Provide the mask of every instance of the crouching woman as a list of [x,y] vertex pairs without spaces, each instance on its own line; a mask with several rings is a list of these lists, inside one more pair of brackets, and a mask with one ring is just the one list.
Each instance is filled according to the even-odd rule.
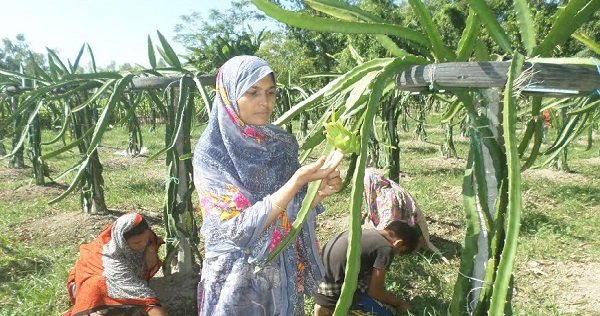
[[120,217],[112,224],[104,229],[96,239],[90,243],[81,245],[79,257],[67,280],[67,290],[72,307],[63,316],[93,315],[108,315],[127,309],[139,309],[151,316],[158,316],[167,315],[166,310],[160,306],[159,301],[154,292],[148,285],[148,281],[159,269],[161,264],[157,251],[162,241],[151,229],[141,214],[129,213]]

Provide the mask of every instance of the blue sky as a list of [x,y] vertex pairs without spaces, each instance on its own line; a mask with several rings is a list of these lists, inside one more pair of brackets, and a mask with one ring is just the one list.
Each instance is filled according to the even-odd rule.
[[156,29],[165,35],[178,53],[184,53],[184,48],[173,41],[174,27],[180,21],[179,17],[195,11],[200,12],[205,18],[209,9],[228,9],[230,0],[4,0],[0,6],[0,38],[9,38],[14,41],[16,34],[23,33],[34,51],[45,54],[45,47],[57,49],[62,59],[74,59],[83,43],[87,42],[91,45],[97,64],[104,67],[113,60],[118,64],[129,62],[148,66],[147,51],[147,34],[151,35],[154,42],[158,43]]

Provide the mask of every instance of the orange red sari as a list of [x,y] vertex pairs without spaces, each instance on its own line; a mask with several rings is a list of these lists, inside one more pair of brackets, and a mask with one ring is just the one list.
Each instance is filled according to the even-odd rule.
[[[80,247],[80,255],[67,280],[67,290],[72,307],[63,316],[87,315],[93,312],[114,307],[139,307],[147,311],[154,306],[161,306],[154,292],[148,285],[148,281],[160,268],[161,262],[155,252],[157,265],[145,267],[144,253],[136,252],[129,247],[123,234],[138,225],[144,219],[140,214],[130,213],[120,217],[112,224],[105,228],[95,240]],[[151,249],[157,250],[162,242],[153,231],[150,235],[149,246],[154,245]]]

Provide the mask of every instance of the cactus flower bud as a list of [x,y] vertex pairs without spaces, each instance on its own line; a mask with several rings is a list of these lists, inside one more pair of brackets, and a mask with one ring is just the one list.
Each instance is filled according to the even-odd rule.
[[329,144],[340,150],[345,154],[355,153],[359,153],[360,149],[360,144],[357,133],[352,133],[345,128],[342,122],[338,120],[339,121],[324,123],[324,126],[326,130],[326,137]]

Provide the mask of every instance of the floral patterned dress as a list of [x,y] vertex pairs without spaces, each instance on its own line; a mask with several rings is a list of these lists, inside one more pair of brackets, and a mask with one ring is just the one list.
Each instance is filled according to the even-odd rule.
[[297,194],[274,223],[266,227],[266,221],[271,208],[270,196],[285,184],[299,167],[297,142],[293,136],[274,125],[254,126],[244,124],[239,117],[236,101],[249,87],[273,72],[263,59],[250,56],[238,56],[223,64],[217,76],[217,95],[213,104],[208,125],[196,147],[194,155],[194,181],[199,194],[203,220],[201,230],[204,241],[205,257],[198,292],[199,315],[304,315],[304,294],[313,295],[322,274],[322,265],[319,259],[315,229],[316,215],[324,209],[320,206],[312,210],[294,245],[289,247],[270,263],[264,264],[269,253],[287,234],[299,210],[305,193],[305,189]]

